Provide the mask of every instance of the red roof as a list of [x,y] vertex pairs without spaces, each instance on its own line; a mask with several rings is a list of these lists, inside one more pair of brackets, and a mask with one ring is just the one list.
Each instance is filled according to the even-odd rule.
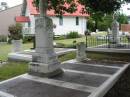
[[30,22],[30,21],[29,17],[23,16],[18,16],[15,18],[16,22]]
[[[86,14],[82,14],[81,11],[83,7],[83,6],[79,4],[76,12],[72,13],[66,13],[62,15],[67,16],[86,16],[86,17],[90,15]],[[36,9],[36,7],[34,7],[32,2],[34,1],[32,0],[27,0],[27,5],[29,8],[30,14],[33,15],[39,15],[39,13]],[[51,11],[47,11],[47,14],[50,16],[55,16],[54,10],[49,10]]]

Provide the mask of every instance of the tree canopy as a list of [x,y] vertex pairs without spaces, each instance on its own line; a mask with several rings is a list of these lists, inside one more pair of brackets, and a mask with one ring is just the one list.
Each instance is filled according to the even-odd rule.
[[[56,14],[61,15],[65,13],[65,12],[72,13],[76,11],[77,9],[77,5],[75,1],[76,0],[43,0],[44,3],[46,1],[48,4],[48,10],[54,9],[52,10],[54,10]],[[40,0],[34,0],[34,2],[33,2],[36,6],[37,7],[39,8],[39,4]]]
[[[52,9],[54,10],[56,14],[60,14],[61,15],[65,13],[63,12],[67,12],[74,13],[72,12],[76,11],[77,7],[77,3],[79,3],[83,5],[84,7],[82,11],[83,12],[89,12],[90,14],[98,12],[103,13],[112,13],[120,8],[122,3],[127,2],[129,2],[130,0],[43,0],[43,2],[47,2],[48,4],[48,8],[49,10]],[[34,0],[35,5],[38,7],[39,7],[39,1],[41,0]]]

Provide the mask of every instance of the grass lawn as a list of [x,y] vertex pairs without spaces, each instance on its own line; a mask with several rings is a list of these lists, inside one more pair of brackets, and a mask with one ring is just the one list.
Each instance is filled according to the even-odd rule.
[[61,43],[66,45],[70,45],[74,43],[72,42],[76,40],[78,42],[86,42],[86,38],[84,37],[81,38],[68,39],[60,40],[55,40],[56,43]]
[[[14,77],[22,74],[27,73],[28,69],[28,63],[26,62],[10,62],[0,67],[0,81],[1,81]],[[73,52],[65,55],[60,56],[59,59],[61,62],[71,59],[75,58],[75,55],[77,55]]]
[[[76,41],[76,43],[82,42],[86,43],[86,37],[83,37],[79,38],[69,39],[59,40],[55,40],[56,43],[60,44],[64,44],[66,48],[67,47],[73,45],[73,41]],[[97,40],[96,36],[88,36],[87,39],[87,46],[91,47],[89,46],[95,46],[100,45],[106,43],[106,40]]]
[[[9,52],[10,53],[12,49],[12,48],[11,44],[0,44],[0,60],[7,60],[7,56]],[[23,50],[32,48],[32,43],[25,43],[27,44],[23,44]]]
[[21,62],[10,62],[6,64],[5,65],[0,67],[0,81],[8,79],[22,74],[26,73],[28,69],[27,67],[28,67],[27,63]]

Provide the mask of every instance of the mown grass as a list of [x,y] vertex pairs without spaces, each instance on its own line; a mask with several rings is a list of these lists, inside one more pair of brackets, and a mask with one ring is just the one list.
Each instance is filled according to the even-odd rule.
[[21,62],[10,62],[6,64],[4,64],[4,65],[0,67],[0,81],[8,79],[22,74],[26,73],[28,69],[28,67],[27,63]]
[[[9,54],[12,50],[12,45],[10,44],[0,44],[0,60],[7,60],[8,52]],[[23,50],[32,48],[32,43],[25,43],[27,44],[23,44]]]
[[[7,62],[9,63],[2,65],[4,66],[0,66],[0,81],[1,81],[14,77],[22,74],[27,73],[28,69],[28,63],[26,62]],[[60,56],[59,57],[60,62],[61,62],[71,59],[75,58],[75,54],[76,56],[75,52],[74,52]]]

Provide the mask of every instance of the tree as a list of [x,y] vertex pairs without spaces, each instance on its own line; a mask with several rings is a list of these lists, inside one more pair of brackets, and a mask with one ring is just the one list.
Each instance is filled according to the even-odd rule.
[[22,25],[18,23],[17,23],[13,25],[10,25],[8,29],[9,33],[9,38],[12,40],[18,40],[22,39]]
[[122,3],[126,2],[130,2],[130,0],[34,0],[34,2],[33,2],[40,11],[40,7],[43,6],[45,6],[43,7],[49,10],[53,9],[54,10],[56,14],[61,15],[65,12],[67,12],[74,13],[72,12],[76,11],[77,6],[77,2],[83,5],[85,7],[82,10],[82,12],[87,12],[87,13],[89,12],[91,14],[99,12],[102,13],[112,13],[120,8]]
[[79,0],[80,3],[85,6],[85,10],[84,8],[85,12],[86,12],[86,11],[90,13],[100,12],[105,13],[112,13],[121,7],[121,4],[125,2],[126,1],[130,1],[128,0]]
[[128,17],[126,15],[119,13],[117,15],[117,21],[121,24],[128,24]]
[[75,2],[75,0],[34,0],[34,2],[33,2],[38,9],[42,11],[39,12],[42,13],[44,12],[44,15],[47,9],[49,10],[53,9],[55,13],[55,14],[60,15],[60,16],[66,12],[72,13],[77,10],[77,6]]
[[128,0],[79,0],[79,4],[80,3],[85,6],[83,10],[83,12],[88,12],[93,19],[94,21],[95,19],[95,31],[96,31],[99,21],[101,21],[105,14],[112,14],[120,8],[122,3],[126,2],[124,1],[130,1]]

